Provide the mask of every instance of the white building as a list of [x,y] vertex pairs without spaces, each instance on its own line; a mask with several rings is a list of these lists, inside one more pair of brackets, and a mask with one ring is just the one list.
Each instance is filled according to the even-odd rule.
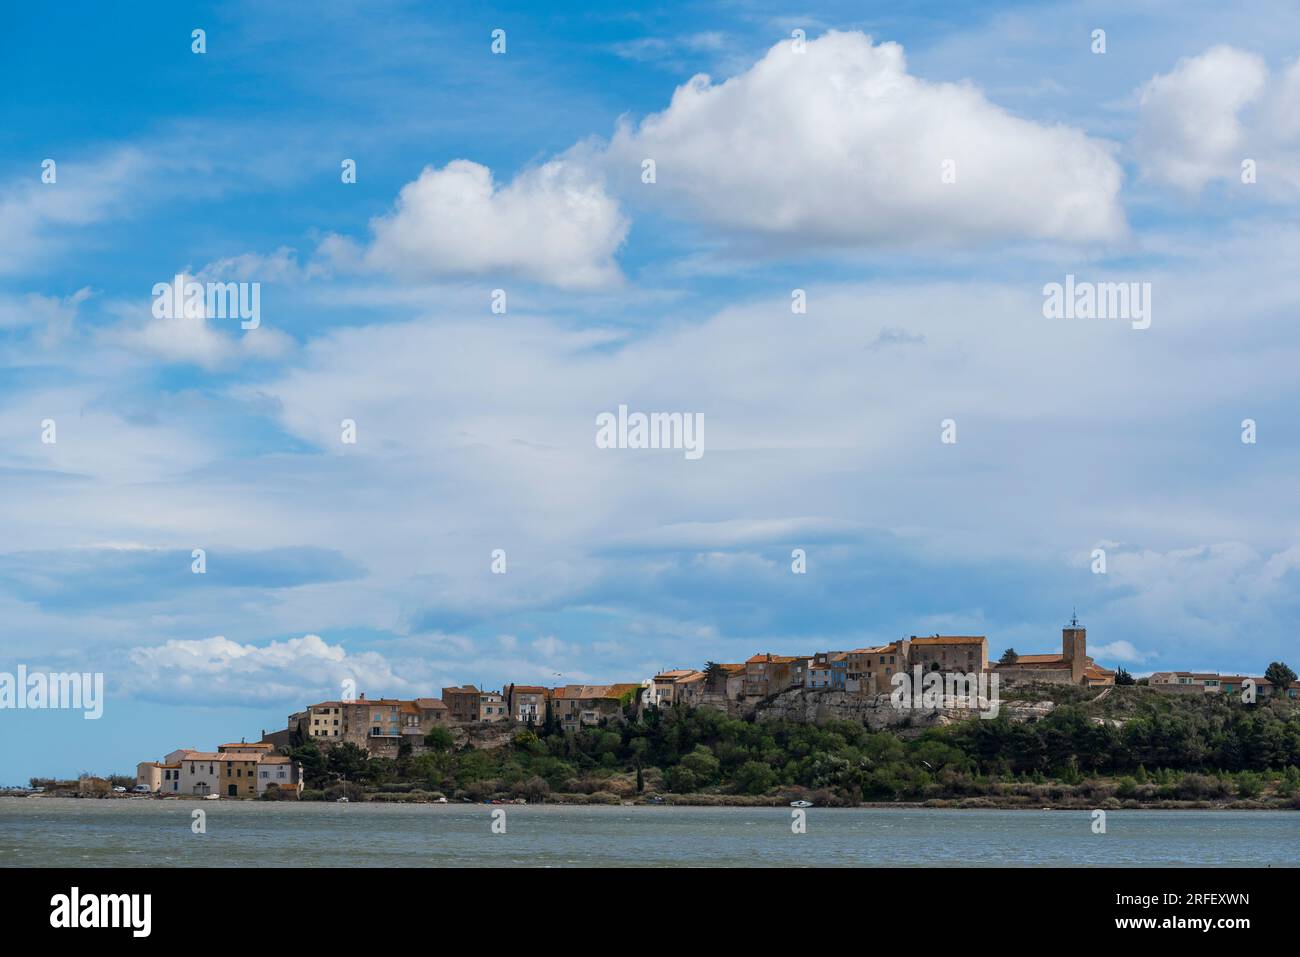
[[219,793],[219,761],[223,759],[219,754],[212,752],[187,751],[180,758],[181,773],[180,784],[180,793],[201,796]]
[[302,768],[294,769],[290,757],[279,755],[265,755],[258,761],[256,784],[259,798],[273,783],[282,790],[294,790],[300,793],[302,789]]

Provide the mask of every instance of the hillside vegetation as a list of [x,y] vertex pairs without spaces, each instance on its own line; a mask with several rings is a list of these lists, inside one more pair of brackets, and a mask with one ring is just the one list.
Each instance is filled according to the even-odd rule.
[[520,730],[509,745],[491,750],[454,749],[446,731],[430,733],[425,750],[391,759],[371,758],[351,744],[322,752],[309,742],[292,750],[306,767],[308,799],[342,794],[386,800],[424,800],[444,795],[453,800],[515,799],[590,802],[655,799],[696,803],[773,803],[812,792],[820,804],[919,801],[1016,806],[1171,806],[1171,802],[1232,803],[1237,806],[1300,807],[1300,708],[1286,701],[1247,706],[1228,696],[1179,697],[1140,687],[1117,688],[1098,702],[1095,692],[1045,687],[1032,693],[1039,701],[1057,694],[1061,702],[1048,717],[1032,722],[975,719],[911,736],[843,721],[814,725],[783,722],[752,723],[710,709],[649,711],[638,720],[566,734],[552,727]]

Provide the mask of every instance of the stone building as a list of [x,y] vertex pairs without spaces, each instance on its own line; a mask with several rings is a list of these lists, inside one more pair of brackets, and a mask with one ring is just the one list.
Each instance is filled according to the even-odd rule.
[[691,704],[692,699],[697,702],[702,697],[704,673],[693,669],[673,669],[656,674],[642,695],[642,705],[667,709],[676,703]]
[[909,653],[911,669],[921,665],[923,671],[937,670],[943,672],[979,673],[988,669],[988,642],[985,636],[944,636],[936,635],[928,637],[911,637]]
[[445,725],[450,722],[450,715],[449,710],[445,703],[439,698],[417,698],[414,702],[419,713],[421,727],[425,734],[434,727]]
[[544,722],[548,692],[545,687],[516,685],[512,684],[506,688],[504,695],[506,699],[509,715],[519,723],[541,727]]
[[218,754],[219,793],[222,798],[257,798],[257,767],[262,755],[257,752],[224,752]]
[[813,656],[787,656],[763,653],[755,655],[745,661],[744,698],[752,702],[780,692],[794,686],[802,686],[805,679],[807,664]]
[[737,710],[742,704],[744,697],[745,675],[746,667],[744,663],[711,663],[711,668],[704,673],[698,706],[711,708],[729,713]]
[[886,645],[861,648],[847,652],[845,690],[865,696],[891,692],[893,674],[907,671],[909,666],[910,639],[903,638]]
[[1097,665],[1086,653],[1086,629],[1079,625],[1076,616],[1062,631],[1062,651],[1060,655],[1021,654],[1014,663],[996,665],[996,672],[1003,682],[1039,682],[1097,687],[1114,684],[1115,672]]
[[563,731],[575,731],[582,727],[599,725],[603,721],[621,721],[623,717],[623,706],[626,701],[631,701],[642,689],[640,685],[627,683],[608,685],[568,685],[551,689],[550,700],[553,716]]
[[509,716],[507,703],[505,697],[502,693],[493,691],[481,691],[479,695],[478,720],[487,722],[502,721],[507,720]]
[[446,706],[451,720],[457,722],[472,722],[480,720],[480,698],[481,692],[474,685],[466,685],[458,687],[447,687],[442,689],[442,700]]
[[[343,732],[343,701],[327,701],[308,706],[299,721],[298,726],[305,736],[314,739],[341,739]],[[289,721],[292,729],[296,715],[291,715]]]

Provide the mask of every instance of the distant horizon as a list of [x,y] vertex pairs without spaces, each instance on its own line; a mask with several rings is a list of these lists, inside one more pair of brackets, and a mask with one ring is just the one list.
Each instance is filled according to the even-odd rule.
[[297,702],[319,701],[346,682],[406,698],[462,683],[594,683],[645,677],[662,662],[742,661],[757,649],[857,648],[916,632],[996,636],[990,655],[1055,651],[1063,611],[1081,611],[1096,663],[1136,675],[1298,659],[1294,623],[1300,615],[1299,237],[1300,7],[1274,0],[1243,10],[1199,0],[1173,7],[1004,1],[983,9],[941,0],[903,7],[826,0],[813,6],[668,4],[626,16],[586,0],[556,10],[515,3],[317,5],[204,3],[123,11],[82,3],[12,10],[0,75],[8,87],[0,185],[0,669],[104,674],[103,718],[62,711],[0,711],[0,781],[133,763],[174,739],[202,741],[281,723]]

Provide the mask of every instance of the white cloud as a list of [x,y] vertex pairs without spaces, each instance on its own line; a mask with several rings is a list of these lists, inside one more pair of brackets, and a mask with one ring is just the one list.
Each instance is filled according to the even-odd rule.
[[425,694],[428,689],[412,685],[403,677],[399,677],[384,657],[374,652],[350,653],[311,634],[262,646],[240,644],[221,635],[199,640],[169,640],[164,645],[132,648],[127,655],[132,670],[120,676],[122,685],[133,694],[165,700],[193,701],[196,696],[205,703],[254,704],[290,700],[305,704],[308,696],[338,697],[345,679],[355,681],[358,693],[371,689],[370,697],[401,692]]
[[[130,322],[105,334],[109,344],[120,345],[170,362],[195,364],[206,369],[215,369],[242,359],[274,359],[289,353],[294,341],[287,334],[265,325],[243,330],[240,318],[218,318],[204,314],[198,316],[180,315],[161,318],[150,314],[144,321]],[[233,272],[232,260],[205,268]],[[136,306],[119,304],[116,311],[134,314],[138,311]],[[213,321],[224,323],[232,331],[222,332]],[[184,272],[184,283],[196,278]],[[208,272],[203,275],[216,276],[220,272]]]
[[214,261],[200,269],[196,278],[205,281],[229,280],[286,283],[295,283],[323,275],[326,271],[320,263],[300,264],[296,250],[290,247],[280,246],[272,254],[247,253]]
[[[588,288],[615,284],[621,279],[614,257],[629,227],[616,202],[582,165],[563,158],[520,173],[507,185],[496,184],[488,167],[458,159],[441,169],[425,167],[418,179],[402,188],[393,213],[372,220],[373,244],[357,255],[364,267],[410,278],[445,276],[515,275],[561,287]],[[348,247],[335,238],[323,245],[322,251],[346,260]]]
[[[1010,239],[1106,240],[1123,234],[1126,227],[1117,199],[1122,174],[1109,146],[1067,126],[1044,126],[1009,115],[969,84],[930,83],[908,73],[902,48],[894,43],[875,44],[864,34],[829,32],[796,53],[788,40],[775,45],[747,71],[718,85],[701,73],[676,90],[669,107],[634,126],[622,124],[610,143],[609,163],[647,203],[666,200],[680,216],[780,241],[842,246],[900,244],[917,241],[982,242]],[[655,159],[657,181],[652,187],[639,185],[642,160]],[[943,161],[955,161],[956,183],[942,182]]]
[[55,156],[57,177],[54,183],[41,182],[41,167],[34,165],[28,178],[11,182],[0,194],[0,275],[19,272],[53,254],[59,237],[68,235],[68,231],[100,222],[124,208],[129,187],[148,173],[148,162],[138,149],[122,149],[94,163],[61,162]]
[[1239,177],[1241,161],[1248,156],[1254,145],[1243,132],[1239,116],[1244,107],[1258,100],[1265,88],[1268,71],[1261,57],[1227,46],[1216,46],[1199,56],[1182,59],[1171,72],[1154,77],[1140,90],[1140,126],[1135,146],[1144,174],[1184,189],[1197,190],[1211,180]]
[[1092,657],[1099,662],[1116,662],[1138,664],[1157,656],[1154,652],[1143,652],[1126,640],[1118,640],[1113,642],[1089,648]]
[[290,348],[291,340],[283,332],[260,327],[234,336],[218,332],[205,317],[177,317],[169,319],[151,318],[138,328],[125,333],[124,344],[135,347],[169,362],[191,363],[210,369],[225,365],[239,358],[274,358],[282,355]]
[[551,634],[534,640],[530,644],[531,649],[547,663],[551,663],[561,658],[573,655],[576,650],[570,645],[561,641]]
[[667,69],[685,72],[687,61],[702,54],[720,55],[728,46],[727,38],[721,33],[714,31],[706,31],[673,37],[649,36],[614,44],[611,49],[620,58],[640,62],[655,63]]
[[90,287],[83,287],[69,296],[59,297],[29,294],[21,298],[0,295],[0,331],[31,330],[39,344],[44,348],[50,348],[66,340],[72,334],[80,305],[93,296]]

